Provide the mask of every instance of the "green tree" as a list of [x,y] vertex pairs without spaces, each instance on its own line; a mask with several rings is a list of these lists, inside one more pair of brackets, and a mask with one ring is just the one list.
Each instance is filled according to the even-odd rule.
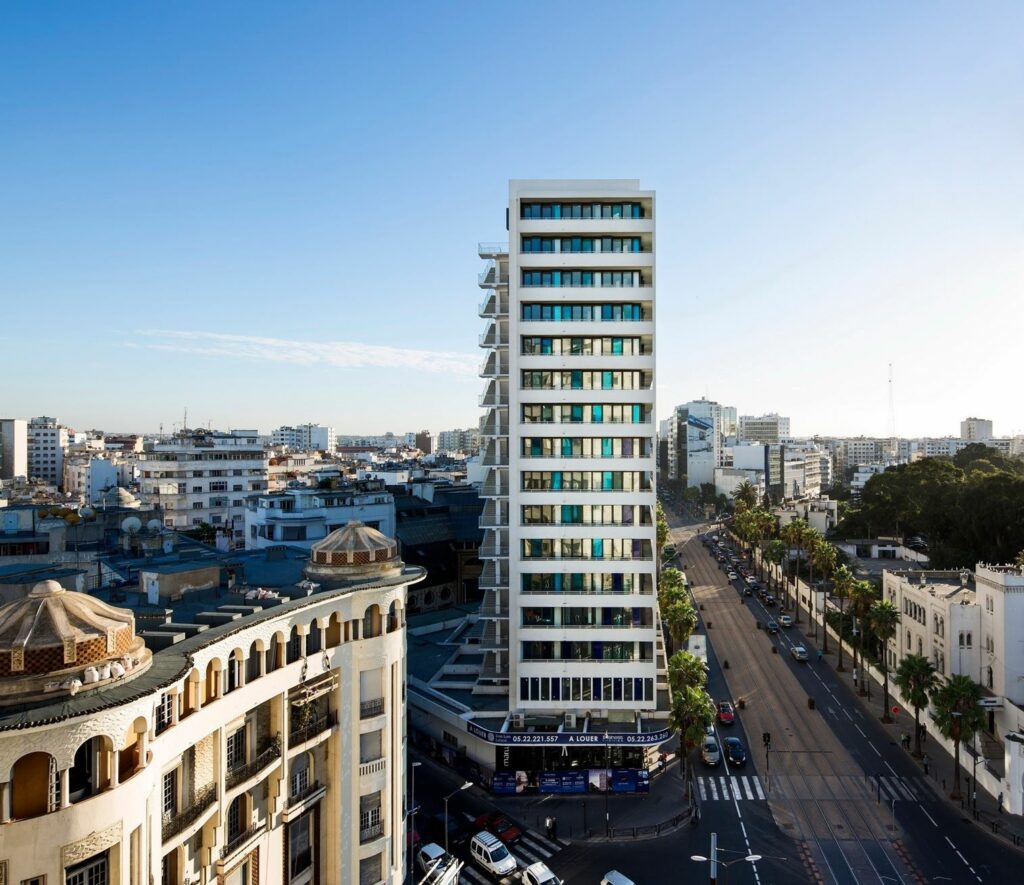
[[927,706],[929,694],[936,688],[936,671],[931,662],[924,656],[911,654],[901,660],[895,672],[894,679],[904,697],[914,710],[915,733],[914,756],[921,757],[920,731],[920,710]]
[[660,501],[656,505],[656,541],[658,557],[658,562],[661,562],[663,551],[669,536],[669,528],[665,512]]
[[669,658],[668,665],[668,676],[670,688],[674,692],[681,691],[687,687],[705,688],[708,671],[707,663],[686,651],[678,651]]
[[[837,551],[834,545],[822,540],[813,551],[812,558],[822,575],[827,581],[835,571],[837,562]],[[823,652],[828,654],[828,637],[827,622],[823,621]]]
[[714,722],[715,708],[710,697],[702,687],[687,685],[681,691],[672,693],[672,699],[669,722],[671,727],[677,731],[679,738],[680,751],[683,761],[683,775],[688,791],[690,782],[689,771],[689,758],[691,753],[702,741],[705,729]]
[[935,713],[935,720],[942,734],[954,742],[954,783],[951,798],[955,800],[961,800],[959,751],[961,743],[968,741],[984,726],[984,714],[977,702],[983,697],[981,687],[968,677],[961,675],[952,675],[948,681],[932,691],[931,698]]
[[680,594],[685,593],[686,583],[684,574],[680,570],[673,567],[664,568],[658,578],[658,592],[659,600],[670,599]]
[[697,623],[697,614],[686,594],[672,599],[667,604],[661,606],[662,619],[676,647],[681,648],[693,631]]
[[758,503],[758,493],[757,488],[753,483],[748,480],[743,480],[733,491],[731,495],[735,512],[740,513],[744,511],[752,510]]
[[892,602],[888,600],[880,599],[872,603],[869,613],[869,619],[876,637],[879,641],[880,659],[883,675],[883,712],[882,721],[888,723],[892,721],[889,709],[888,680],[888,650],[887,643],[895,634],[900,621],[900,613]]
[[837,671],[842,673],[845,669],[843,663],[843,640],[845,620],[845,600],[850,597],[855,582],[853,574],[845,564],[836,569],[833,584],[833,593],[840,601],[839,643]]
[[779,539],[773,539],[768,543],[764,553],[764,560],[781,568],[784,561],[787,555],[787,548],[785,542]]
[[867,682],[864,663],[864,653],[865,639],[868,629],[868,615],[875,598],[874,586],[868,581],[855,581],[851,590],[851,605],[854,616],[859,622],[859,641],[854,641],[853,646],[855,655],[854,668],[858,676],[859,693],[863,695],[867,693]]
[[[802,550],[802,546],[810,530],[809,524],[803,518],[794,518],[781,529],[780,534],[787,547],[787,565],[790,558],[789,553],[796,548],[795,581],[797,587],[799,582],[799,574]],[[787,578],[786,589],[786,597],[788,606],[789,588],[789,582]],[[794,589],[794,599],[799,592]]]

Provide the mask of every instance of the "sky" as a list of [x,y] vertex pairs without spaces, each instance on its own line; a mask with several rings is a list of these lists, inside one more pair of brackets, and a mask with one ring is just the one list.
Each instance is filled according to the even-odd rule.
[[657,413],[703,395],[752,415],[774,411],[791,417],[793,434],[888,435],[890,363],[896,430],[901,436],[956,435],[966,415],[992,418],[997,434],[1024,433],[1019,341],[1024,323],[1024,161],[1024,3],[798,3],[495,3],[183,2],[5,3],[0,12],[0,416],[52,415],[77,428],[151,431],[189,424],[261,429],[312,421],[355,434],[474,426],[480,415],[478,241],[503,240],[508,178],[636,178],[657,192]]

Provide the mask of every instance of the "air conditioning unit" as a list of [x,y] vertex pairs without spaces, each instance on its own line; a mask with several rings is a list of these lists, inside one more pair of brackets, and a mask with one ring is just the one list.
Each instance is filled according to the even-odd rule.
[[512,728],[525,728],[525,713],[512,713],[510,719]]
[[564,728],[570,730],[576,730],[576,714],[572,713],[564,713]]

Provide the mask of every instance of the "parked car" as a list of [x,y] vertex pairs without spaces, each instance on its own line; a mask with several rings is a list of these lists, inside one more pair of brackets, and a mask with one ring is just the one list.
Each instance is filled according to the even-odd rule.
[[736,737],[729,737],[724,739],[724,748],[727,765],[735,767],[740,767],[744,766],[747,760],[747,754],[741,740]]
[[772,594],[767,594],[764,598],[764,604],[770,607],[775,606],[777,603],[776,597]]
[[504,844],[495,836],[488,832],[480,832],[472,837],[470,844],[470,854],[474,863],[490,875],[500,878],[514,874],[517,869],[517,861]]
[[808,654],[804,646],[800,645],[796,645],[791,648],[791,654],[794,659],[799,662],[808,662]]
[[747,584],[754,587],[758,584],[757,579],[751,574],[747,573],[744,579]]
[[557,877],[544,862],[537,862],[529,866],[522,872],[520,881],[525,885],[563,885],[562,880]]
[[779,625],[775,620],[769,619],[766,624],[766,631],[770,634],[777,634],[779,631]]
[[709,766],[717,766],[721,760],[721,754],[717,740],[713,737],[706,737],[703,744],[701,756],[704,763]]
[[782,627],[787,628],[793,626],[794,620],[791,614],[782,613],[779,618],[779,623]]
[[729,571],[727,574],[728,579],[731,581],[735,580],[739,577],[735,571]]
[[611,870],[605,874],[601,881],[601,885],[636,885],[633,881],[621,873],[615,870]]
[[523,836],[520,828],[505,815],[500,812],[489,812],[478,817],[475,822],[475,829],[484,830],[496,836],[507,845],[515,844]]
[[437,872],[447,867],[453,858],[441,846],[435,843],[428,843],[419,850],[416,855],[416,864],[423,876],[432,871]]
[[732,725],[735,720],[735,714],[732,704],[728,701],[720,701],[718,704],[717,719],[722,725]]
[[433,830],[442,843],[445,839],[445,827],[447,822],[447,840],[449,845],[459,845],[464,843],[469,839],[471,832],[459,814],[452,814],[446,819],[444,814],[440,812],[432,816]]

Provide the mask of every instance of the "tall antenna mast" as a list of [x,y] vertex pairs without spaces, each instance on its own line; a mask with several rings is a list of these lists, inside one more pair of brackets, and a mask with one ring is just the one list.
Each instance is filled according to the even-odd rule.
[[896,460],[898,455],[898,443],[896,435],[896,424],[894,398],[893,367],[891,361],[888,365],[888,425],[889,447],[893,459]]

